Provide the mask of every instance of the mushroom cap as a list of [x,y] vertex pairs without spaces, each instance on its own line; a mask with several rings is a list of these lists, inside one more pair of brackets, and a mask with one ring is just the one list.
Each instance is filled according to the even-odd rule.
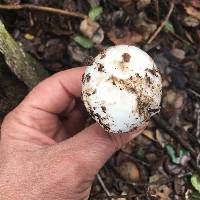
[[101,52],[98,56],[94,58],[93,62],[89,67],[88,65],[83,76],[82,93],[82,99],[87,110],[95,121],[99,123],[107,132],[118,133],[124,133],[129,132],[142,125],[151,118],[150,117],[159,112],[162,92],[162,80],[159,71],[151,57],[144,51],[134,46],[123,45],[113,46]]

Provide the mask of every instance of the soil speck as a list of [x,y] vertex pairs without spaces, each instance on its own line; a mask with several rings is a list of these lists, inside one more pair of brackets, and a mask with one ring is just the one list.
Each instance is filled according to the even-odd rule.
[[122,56],[124,62],[129,62],[131,58],[130,54],[126,53],[125,52]]

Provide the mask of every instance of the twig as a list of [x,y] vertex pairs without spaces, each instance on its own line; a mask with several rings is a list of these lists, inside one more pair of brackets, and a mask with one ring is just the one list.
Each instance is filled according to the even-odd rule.
[[137,198],[142,197],[146,197],[147,194],[130,194],[128,195],[114,195],[110,197],[113,199],[125,198],[129,199],[132,198],[136,198],[139,197]]
[[[191,42],[184,39],[180,36],[175,33],[171,32],[169,32],[170,34],[182,42],[188,45],[192,45]],[[194,47],[192,46],[190,47],[194,49]]]
[[196,129],[196,135],[198,142],[200,141],[198,140],[200,135],[200,107],[199,103],[196,103],[195,106],[195,111],[197,122],[197,129],[196,127],[197,131]]
[[175,4],[175,0],[172,0],[169,11],[168,12],[165,18],[157,29],[154,33],[149,39],[147,42],[147,44],[150,44],[157,36],[163,28],[164,27],[166,23],[169,19],[173,11]]
[[160,11],[159,4],[158,0],[154,0],[154,4],[156,12],[157,22],[161,21],[160,20]]
[[187,88],[186,90],[191,93],[195,95],[196,97],[200,98],[200,94],[190,88]]
[[69,11],[56,8],[49,7],[43,6],[38,6],[31,4],[27,4],[11,5],[6,5],[0,4],[0,9],[5,10],[18,10],[27,9],[32,10],[43,11],[56,14],[60,14],[62,15],[75,17],[84,18],[82,19],[87,18],[87,15],[81,14],[83,13]]
[[197,102],[195,105],[195,110],[197,121],[197,131],[196,133],[197,139],[200,135],[200,106]]
[[153,119],[159,127],[165,130],[169,135],[175,139],[180,142],[181,145],[189,151],[194,158],[196,158],[196,156],[197,156],[195,151],[191,146],[191,145],[186,142],[177,131],[176,131],[164,120],[160,117],[159,119],[157,116],[154,116],[152,117]]
[[199,152],[196,160],[197,166],[199,169],[200,167],[200,154]]
[[99,182],[107,196],[109,199],[112,195],[111,194],[104,183],[104,182],[99,173],[97,174],[97,178]]
[[[104,182],[99,173],[97,174],[97,178],[101,186],[106,194],[108,198],[109,199],[113,199],[111,200],[121,198],[127,198],[129,199],[135,197],[142,197],[148,195],[146,194],[142,194],[126,195],[127,194],[123,195],[124,194],[118,195],[112,195],[107,188]],[[143,183],[139,186],[144,186],[145,184]],[[129,183],[129,185],[133,185],[133,183]],[[126,183],[128,182],[123,182]]]
[[130,158],[128,159],[130,159],[134,162],[138,162],[143,165],[147,167],[151,167],[149,166],[151,165],[146,162],[138,159],[132,156],[130,156],[130,154],[124,151],[120,150],[120,152],[124,154],[128,157]]

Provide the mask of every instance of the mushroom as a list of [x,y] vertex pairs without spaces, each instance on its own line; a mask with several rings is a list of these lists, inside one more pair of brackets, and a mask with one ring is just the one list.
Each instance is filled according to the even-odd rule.
[[160,111],[160,106],[162,91],[162,85],[161,76],[152,58],[147,53],[135,46],[121,45],[113,46],[100,52],[94,59],[90,66],[87,67],[82,80],[82,99],[87,110],[95,121],[99,123],[107,132],[116,133],[124,133],[129,132],[142,125],[154,115]]

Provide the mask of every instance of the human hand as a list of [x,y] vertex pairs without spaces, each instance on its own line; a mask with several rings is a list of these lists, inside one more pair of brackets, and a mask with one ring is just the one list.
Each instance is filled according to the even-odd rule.
[[11,112],[6,117],[2,125],[1,132],[0,155],[0,196],[2,200],[59,200],[74,199],[72,200],[88,199],[92,182],[99,170],[115,151],[119,149],[125,144],[143,131],[144,127],[142,127],[129,134],[119,135],[111,135],[105,132],[98,124],[94,124],[83,130],[84,118],[79,105],[76,100],[81,95],[81,78],[84,72],[85,68],[81,67],[72,69],[58,73],[40,83],[37,87],[33,89],[23,101]]

